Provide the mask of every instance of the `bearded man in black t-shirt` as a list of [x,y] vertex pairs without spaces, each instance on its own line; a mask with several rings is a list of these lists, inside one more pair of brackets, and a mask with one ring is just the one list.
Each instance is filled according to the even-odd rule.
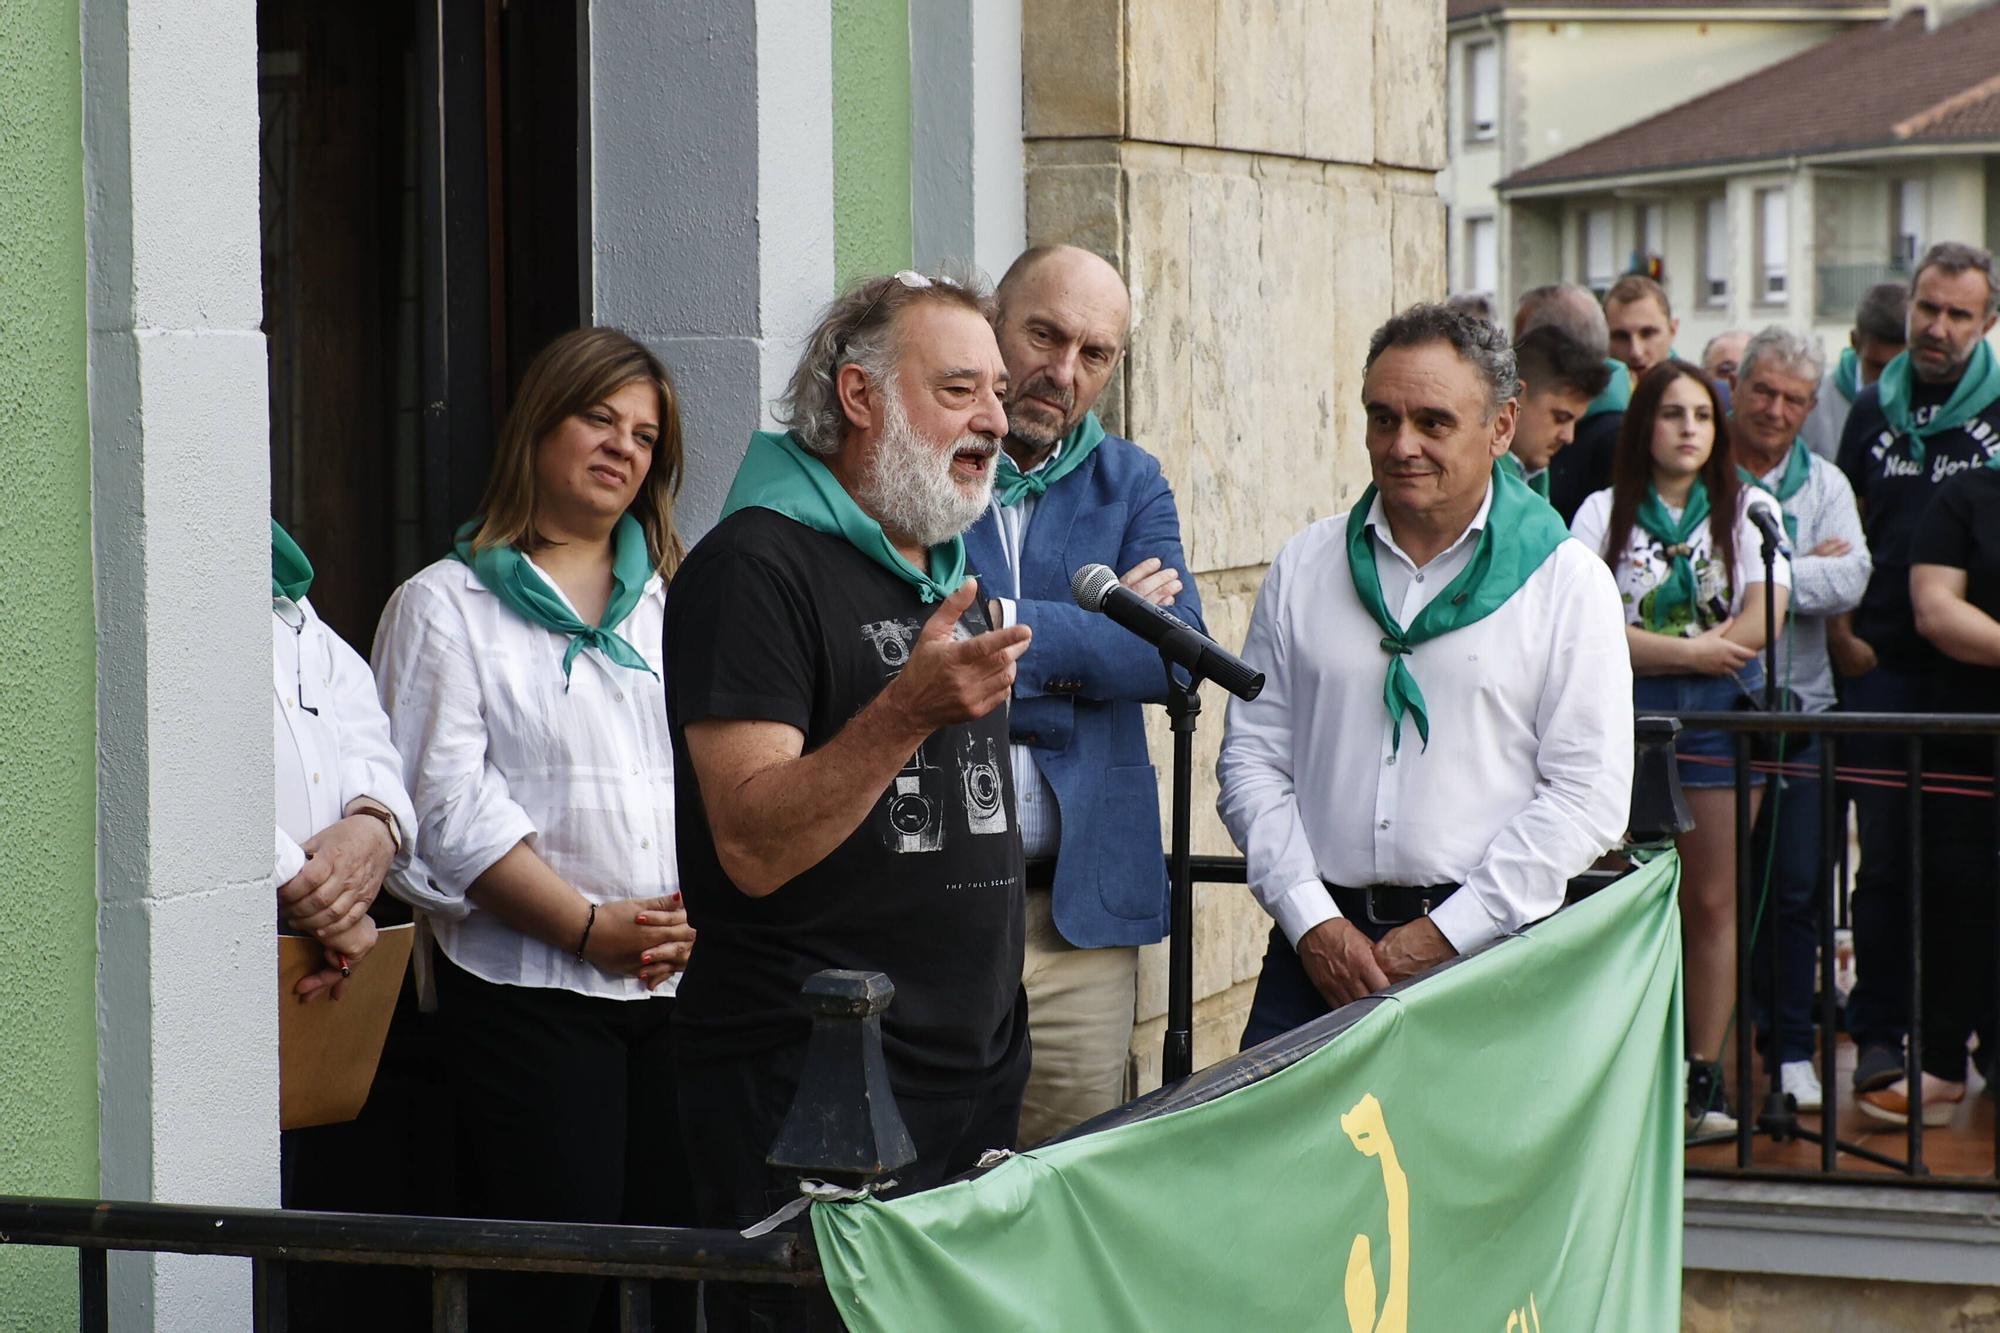
[[[1012,1146],[1028,1064],[1023,974],[1023,859],[1015,818],[1005,707],[1030,630],[990,626],[959,536],[987,507],[1005,420],[1006,371],[979,292],[908,271],[858,284],[835,301],[808,342],[784,403],[788,432],[754,435],[718,524],[687,557],[669,591],[664,654],[675,763],[681,883],[701,960],[683,975],[675,1022],[682,1114],[703,1224],[742,1227],[784,1204],[797,1185],[763,1164],[796,1088],[810,1024],[799,987],[822,968],[881,970],[897,987],[882,1027],[891,1080],[919,1160],[897,1176],[903,1190],[928,1187],[972,1167],[985,1149]],[[823,1301],[784,1290],[710,1287],[709,1328],[809,1324]]]
[[[1929,707],[1929,684],[1943,660],[1915,624],[1910,595],[1912,544],[1936,495],[1951,478],[2000,460],[2000,366],[1985,339],[1995,324],[2000,292],[1991,255],[1976,247],[1947,242],[1930,247],[1913,277],[1907,317],[1907,350],[1889,363],[1875,382],[1858,392],[1842,435],[1839,463],[1855,490],[1873,563],[1871,580],[1849,628],[1829,624],[1829,652],[1843,680],[1842,707],[1854,712],[1919,712]],[[1848,1007],[1848,1029],[1859,1048],[1853,1082],[1858,1093],[1887,1087],[1904,1071],[1902,1045],[1908,1028],[1909,966],[1906,793],[1865,784],[1854,789],[1861,857],[1852,901],[1857,979]],[[1905,758],[1900,737],[1855,737],[1842,748],[1846,763],[1901,770]]]

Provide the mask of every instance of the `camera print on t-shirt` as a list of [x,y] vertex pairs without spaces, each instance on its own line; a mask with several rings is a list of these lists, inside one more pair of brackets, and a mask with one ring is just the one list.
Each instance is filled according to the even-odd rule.
[[[954,729],[946,728],[928,738],[893,779],[884,797],[886,818],[882,823],[887,850],[899,854],[942,851],[947,841],[947,813],[963,816],[950,822],[975,837],[1005,834],[1009,828],[997,743],[964,731],[948,757],[955,767],[955,782],[934,756]],[[863,623],[860,631],[881,662],[887,679],[896,677],[908,661],[923,625],[913,618]],[[962,623],[953,626],[954,640],[972,637]]]

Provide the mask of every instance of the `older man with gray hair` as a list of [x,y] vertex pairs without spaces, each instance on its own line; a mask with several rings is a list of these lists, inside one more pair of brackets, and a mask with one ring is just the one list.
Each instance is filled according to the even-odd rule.
[[[782,405],[787,431],[754,434],[718,523],[681,564],[668,603],[664,649],[682,886],[704,964],[684,977],[674,1021],[679,1098],[702,1223],[746,1227],[795,1186],[764,1162],[800,1079],[811,1022],[800,985],[820,969],[882,970],[898,988],[881,1030],[892,1087],[918,1156],[898,1177],[904,1189],[923,1189],[971,1167],[985,1149],[1013,1145],[1028,1064],[1023,967],[1023,865],[1008,747],[1007,704],[1030,627],[993,627],[967,569],[962,533],[987,508],[1003,435],[1008,374],[990,324],[991,304],[967,285],[909,271],[856,283],[833,303],[809,338]],[[708,1290],[709,1329],[794,1327],[819,1296],[730,1285]]]
[[[1872,565],[1852,488],[1841,471],[1809,448],[1800,435],[1826,370],[1823,356],[1814,342],[1790,330],[1773,325],[1749,338],[1738,359],[1728,436],[1744,482],[1769,492],[1778,500],[1791,543],[1791,633],[1779,636],[1777,679],[1790,690],[1802,712],[1826,712],[1835,706],[1834,680],[1826,645],[1828,619],[1854,610],[1867,587]],[[1779,994],[1761,997],[1766,1030],[1776,1032],[1769,1058],[1784,1091],[1796,1098],[1800,1110],[1819,1110],[1823,1094],[1813,1064],[1810,1001],[1814,986],[1816,883],[1819,795],[1817,779],[1788,778],[1761,812],[1768,830],[1752,839],[1759,855],[1770,857],[1781,965]],[[1816,743],[1786,755],[1787,760],[1814,765],[1818,758]],[[1759,986],[1768,991],[1768,963],[1754,969]],[[1759,935],[1760,953],[1768,950],[1771,933]]]
[[1371,339],[1362,388],[1372,482],[1349,513],[1316,522],[1288,542],[1269,569],[1252,618],[1243,657],[1268,677],[1256,701],[1232,700],[1218,770],[1220,815],[1247,858],[1250,888],[1275,924],[1243,1042],[1252,1045],[1543,917],[1561,904],[1567,883],[1624,834],[1632,773],[1632,677],[1622,607],[1609,570],[1516,475],[1496,467],[1516,429],[1516,361],[1500,329],[1440,305],[1418,305],[1389,320]]
[[1572,442],[1555,456],[1549,467],[1549,501],[1568,523],[1587,496],[1611,485],[1611,466],[1630,391],[1630,378],[1624,363],[1609,357],[1609,331],[1603,309],[1590,289],[1574,284],[1551,284],[1527,290],[1517,304],[1513,330],[1516,343],[1538,327],[1556,327],[1604,361],[1609,373],[1605,389],[1590,402],[1576,424]]

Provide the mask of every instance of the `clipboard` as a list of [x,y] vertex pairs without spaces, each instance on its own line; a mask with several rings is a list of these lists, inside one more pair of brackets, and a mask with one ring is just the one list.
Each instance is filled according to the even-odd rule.
[[280,1125],[287,1130],[353,1120],[367,1101],[411,953],[414,924],[379,928],[377,946],[355,965],[338,1002],[321,997],[303,1004],[293,991],[300,979],[323,966],[323,948],[308,936],[278,936],[278,995],[280,1042]]

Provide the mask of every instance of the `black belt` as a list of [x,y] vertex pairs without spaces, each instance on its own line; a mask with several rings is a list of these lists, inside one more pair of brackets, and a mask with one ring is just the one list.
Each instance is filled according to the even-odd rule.
[[1054,885],[1057,861],[1053,857],[1028,859],[1025,864],[1024,888],[1030,891],[1050,891]]
[[1412,886],[1380,885],[1352,888],[1325,883],[1345,919],[1379,925],[1401,925],[1425,916],[1459,889],[1460,885]]

